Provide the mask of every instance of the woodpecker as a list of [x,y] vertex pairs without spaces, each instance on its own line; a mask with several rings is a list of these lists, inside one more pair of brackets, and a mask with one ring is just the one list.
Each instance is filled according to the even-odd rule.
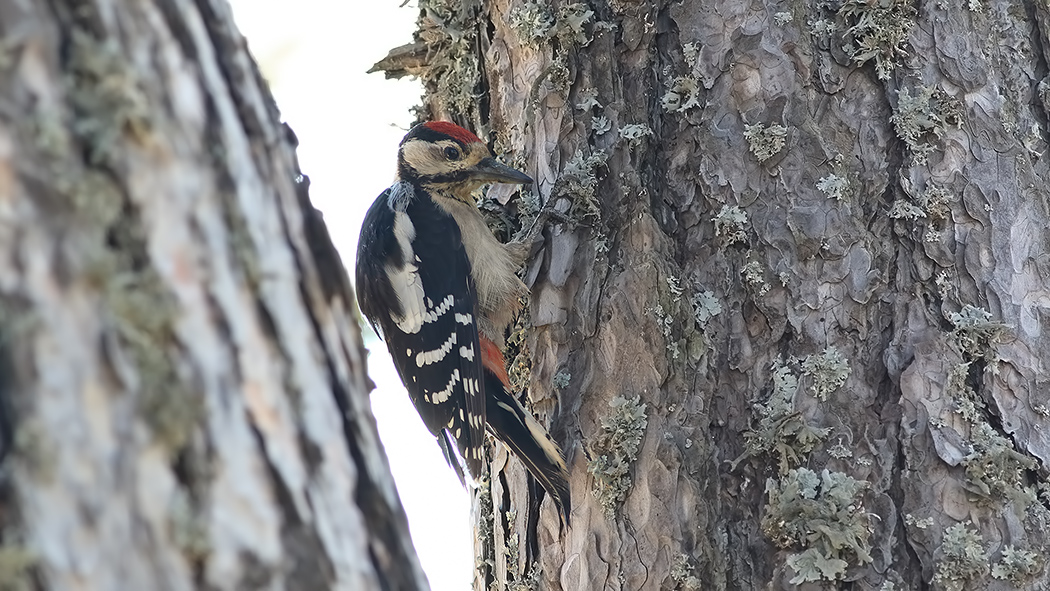
[[400,376],[418,413],[463,483],[464,467],[473,478],[481,475],[483,466],[483,440],[486,429],[513,451],[552,498],[567,524],[571,506],[566,463],[549,434],[512,393],[502,352],[505,330],[520,309],[519,299],[529,291],[516,273],[526,257],[528,246],[522,243],[504,244],[495,239],[477,207],[471,192],[486,183],[529,184],[532,178],[497,161],[477,135],[453,123],[436,121],[419,124],[409,131],[399,146],[396,181],[373,202],[363,222],[357,256],[356,289],[361,311],[385,341]]

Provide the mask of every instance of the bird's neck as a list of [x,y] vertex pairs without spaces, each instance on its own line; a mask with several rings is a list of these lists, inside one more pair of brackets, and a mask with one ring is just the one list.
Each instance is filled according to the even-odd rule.
[[424,181],[420,184],[425,190],[433,195],[450,199],[454,199],[476,207],[477,202],[473,194],[474,190],[478,187],[474,184],[461,182],[453,183],[428,183]]

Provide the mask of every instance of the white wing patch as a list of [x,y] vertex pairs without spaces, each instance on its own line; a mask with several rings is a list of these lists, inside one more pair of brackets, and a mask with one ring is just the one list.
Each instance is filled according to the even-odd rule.
[[[391,317],[399,329],[406,334],[417,334],[424,324],[436,321],[453,308],[456,298],[451,294],[447,295],[437,305],[425,294],[418,270],[419,257],[414,253],[412,243],[416,234],[414,226],[407,213],[395,210],[395,216],[393,230],[399,246],[407,263],[400,269],[391,266],[387,266],[387,273],[393,289],[401,304],[403,313],[399,315],[391,313]],[[462,324],[469,324],[469,314],[467,323],[463,321],[463,315],[457,313],[455,319]]]
[[[449,293],[435,308],[432,303],[428,298],[428,307],[433,308],[424,315],[423,320],[424,323],[434,322],[451,309],[454,303],[454,296]],[[460,315],[461,314],[456,313],[457,321]]]
[[461,346],[459,350],[460,356],[466,360],[472,362],[474,359],[474,354],[473,345],[471,344],[469,348],[465,346]]
[[460,380],[460,374],[458,369],[455,369],[449,382],[444,389],[432,395],[431,400],[434,403],[443,403],[448,400],[452,393],[456,383]]
[[416,258],[412,246],[412,241],[415,237],[415,229],[409,216],[404,211],[395,211],[394,233],[405,260],[409,261],[400,269],[388,266],[387,272],[391,285],[401,304],[403,314],[391,313],[391,317],[399,329],[406,334],[415,334],[420,330],[424,322],[425,310],[425,296],[417,265],[413,262]]
[[451,351],[457,340],[457,333],[452,333],[449,337],[439,348],[429,351],[425,351],[421,352],[416,355],[416,361],[417,367],[423,367],[430,364],[439,362]]

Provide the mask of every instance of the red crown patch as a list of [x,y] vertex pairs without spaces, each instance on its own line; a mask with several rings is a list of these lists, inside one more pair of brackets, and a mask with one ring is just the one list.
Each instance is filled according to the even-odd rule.
[[433,131],[447,135],[465,144],[476,143],[482,142],[475,134],[464,128],[450,122],[442,121],[431,121],[423,124],[424,126]]

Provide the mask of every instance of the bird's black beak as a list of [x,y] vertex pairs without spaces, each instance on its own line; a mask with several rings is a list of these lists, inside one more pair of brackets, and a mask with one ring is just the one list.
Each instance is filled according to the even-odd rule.
[[522,184],[529,184],[533,183],[533,179],[527,175],[515,169],[505,165],[497,161],[492,157],[487,157],[479,162],[476,166],[471,169],[471,178],[482,182],[495,183]]

